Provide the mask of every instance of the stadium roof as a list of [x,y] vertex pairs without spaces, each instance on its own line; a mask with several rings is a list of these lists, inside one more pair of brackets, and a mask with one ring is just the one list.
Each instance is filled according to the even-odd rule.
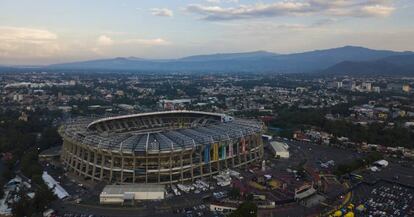
[[[113,152],[117,151],[125,153],[152,152],[156,153],[161,152],[179,151],[185,149],[191,149],[203,144],[210,144],[214,142],[237,139],[247,135],[251,135],[262,131],[262,125],[259,121],[251,120],[235,119],[229,116],[222,114],[203,112],[181,111],[171,111],[169,112],[159,112],[119,116],[99,119],[93,118],[80,118],[69,121],[60,130],[62,136],[83,144],[89,145],[96,148],[109,150]],[[186,116],[187,117],[194,115],[189,127],[174,126],[164,127],[165,124],[169,124],[178,121],[170,118],[176,115],[178,117]],[[167,115],[169,119],[165,118]]]

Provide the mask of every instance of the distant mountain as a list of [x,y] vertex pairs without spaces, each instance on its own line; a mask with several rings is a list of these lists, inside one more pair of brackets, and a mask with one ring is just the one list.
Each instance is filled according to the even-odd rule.
[[264,51],[254,51],[256,52],[236,53],[222,53],[206,55],[198,55],[186,57],[179,59],[181,61],[212,61],[231,60],[240,60],[247,59],[245,60],[259,59],[267,57],[274,57],[278,55],[278,54],[270,52]]
[[1,66],[0,64],[0,72],[6,72],[11,70],[15,70],[15,68],[13,67],[5,66]]
[[391,56],[371,61],[344,61],[340,63],[333,65],[322,72],[326,74],[347,75],[414,75],[414,54],[407,54],[405,55],[399,55]]
[[369,61],[397,55],[413,54],[409,52],[398,52],[383,50],[374,50],[362,47],[348,46],[324,50],[311,51],[302,53],[286,54],[278,54],[264,51],[260,51],[243,53],[231,53],[204,55],[191,56],[178,59],[154,60],[131,57],[121,57],[109,59],[104,59],[51,65],[47,68],[56,69],[92,69],[123,70],[148,71],[156,72],[167,71],[172,72],[176,71],[183,72],[250,72],[295,73],[320,71],[336,64],[346,61]]

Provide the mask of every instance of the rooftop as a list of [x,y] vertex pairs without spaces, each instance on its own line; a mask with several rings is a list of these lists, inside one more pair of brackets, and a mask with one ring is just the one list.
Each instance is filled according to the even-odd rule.
[[271,147],[276,151],[278,152],[282,152],[287,151],[288,147],[289,146],[285,143],[275,141],[271,141],[273,142],[270,142]]
[[164,185],[152,184],[134,184],[132,185],[108,185],[104,187],[101,194],[121,194],[135,192],[163,192],[165,191],[165,187]]

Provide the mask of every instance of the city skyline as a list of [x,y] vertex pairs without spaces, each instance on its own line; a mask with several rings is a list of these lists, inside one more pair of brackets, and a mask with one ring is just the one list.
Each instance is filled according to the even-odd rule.
[[414,24],[410,22],[414,17],[411,11],[414,5],[407,0],[330,0],[254,1],[232,0],[176,1],[132,1],[128,0],[118,1],[88,1],[87,3],[79,1],[61,2],[46,0],[38,2],[24,1],[25,0],[0,2],[0,65],[46,64],[124,56],[134,56],[144,58],[177,58],[191,55],[215,53],[241,52],[264,50],[277,53],[291,53],[351,45],[361,46],[377,49],[385,49],[401,51],[414,49],[414,44],[411,40],[414,36]]

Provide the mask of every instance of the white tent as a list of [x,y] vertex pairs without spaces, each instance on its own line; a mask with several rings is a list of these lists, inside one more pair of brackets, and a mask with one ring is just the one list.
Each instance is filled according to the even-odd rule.
[[388,161],[384,160],[379,160],[373,163],[375,164],[373,165],[377,165],[381,167],[385,167],[388,166],[389,162],[388,164]]
[[54,194],[60,199],[62,199],[68,197],[69,195],[67,191],[51,176],[45,171],[44,171],[42,175],[42,178],[45,183],[49,188],[49,189],[53,189]]

